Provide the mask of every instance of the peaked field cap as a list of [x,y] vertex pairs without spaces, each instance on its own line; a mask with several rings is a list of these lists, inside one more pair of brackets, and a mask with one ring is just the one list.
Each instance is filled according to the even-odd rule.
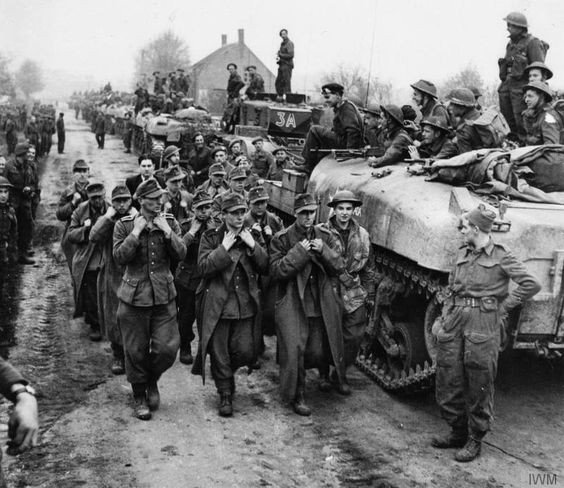
[[249,190],[248,199],[250,203],[253,203],[259,201],[264,201],[269,200],[269,196],[267,191],[266,190],[263,186],[257,186],[255,187],[254,187]]
[[105,194],[105,187],[103,183],[101,182],[92,182],[87,185],[86,190],[88,197],[97,196],[104,196]]
[[9,187],[13,187],[13,186],[9,181],[8,179],[2,176],[0,176],[0,188]]
[[245,169],[240,167],[235,167],[230,171],[229,176],[230,181],[231,180],[236,179],[245,179],[247,178],[247,174]]
[[77,159],[73,165],[72,170],[72,171],[85,170],[89,170],[89,166],[87,162],[86,164],[86,161],[82,159]]
[[316,201],[312,194],[307,193],[303,193],[296,196],[294,200],[294,212],[298,213],[305,210],[316,210],[318,206]]
[[171,166],[167,168],[166,168],[164,172],[165,181],[178,180],[184,179],[186,175],[178,166]]
[[211,197],[206,191],[202,190],[201,190],[196,193],[192,202],[192,208],[197,208],[201,206],[209,204],[210,206],[213,202],[213,199]]
[[322,86],[322,91],[325,92],[342,95],[344,92],[344,86],[338,83],[334,82],[329,82],[331,83],[327,83]]
[[131,194],[129,189],[124,185],[117,185],[117,186],[113,188],[111,195],[111,200],[122,198],[121,199],[131,198]]
[[221,208],[223,212],[231,212],[240,209],[248,209],[244,196],[237,193],[230,193],[225,196],[222,200]]
[[362,201],[356,197],[352,191],[348,190],[341,190],[336,192],[332,199],[327,205],[332,208],[336,207],[339,203],[343,203],[347,202],[352,204],[355,208],[362,205]]
[[225,169],[221,163],[215,163],[210,166],[209,173],[211,175],[217,175],[221,174],[222,175],[226,175],[226,173]]
[[135,193],[136,198],[156,198],[162,195],[163,191],[156,180],[156,179],[152,178],[147,179],[147,180],[140,184]]

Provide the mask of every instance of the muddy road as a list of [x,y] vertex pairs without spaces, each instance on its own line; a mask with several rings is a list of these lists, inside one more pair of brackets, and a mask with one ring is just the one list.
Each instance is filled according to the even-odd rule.
[[[72,294],[67,266],[59,249],[60,225],[54,217],[59,193],[71,181],[71,164],[80,156],[91,162],[93,177],[104,181],[108,189],[136,170],[136,157],[124,154],[120,139],[107,135],[105,150],[98,150],[92,132],[68,112],[65,155],[52,154],[42,166],[43,197],[36,234],[37,265],[22,268],[13,276],[3,312],[5,322],[4,341],[11,361],[24,372],[38,390],[42,431],[40,447],[16,458],[5,456],[3,461],[10,487],[137,487],[141,488],[220,487],[496,487],[564,486],[564,414],[564,361],[548,362],[514,354],[501,359],[496,395],[496,420],[493,432],[487,437],[482,456],[468,466],[451,460],[452,451],[437,451],[428,446],[429,437],[446,428],[440,418],[432,394],[403,399],[387,395],[360,372],[351,370],[352,397],[318,392],[311,372],[306,396],[314,412],[310,418],[299,417],[279,402],[277,368],[274,362],[274,340],[268,340],[267,357],[261,370],[252,373],[238,372],[233,419],[220,418],[216,412],[216,394],[212,384],[202,385],[199,377],[191,376],[189,368],[177,362],[161,381],[162,406],[149,423],[132,417],[130,390],[124,376],[112,376],[109,370],[111,355],[108,343],[90,343],[83,319],[72,319]],[[7,423],[6,404],[2,405],[0,422]]]

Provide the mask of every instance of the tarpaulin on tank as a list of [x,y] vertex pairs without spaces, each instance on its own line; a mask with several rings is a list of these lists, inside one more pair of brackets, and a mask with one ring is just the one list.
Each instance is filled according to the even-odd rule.
[[454,185],[467,186],[478,193],[499,194],[509,197],[528,201],[564,204],[564,194],[556,193],[564,191],[564,146],[558,145],[548,145],[546,146],[534,146],[508,151],[497,149],[486,149],[467,152],[449,159],[435,161],[432,166],[429,181],[440,181]]

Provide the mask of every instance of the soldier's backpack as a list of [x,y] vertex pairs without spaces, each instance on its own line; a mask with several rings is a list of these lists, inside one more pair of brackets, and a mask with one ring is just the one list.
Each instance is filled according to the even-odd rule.
[[560,130],[560,144],[564,144],[564,99],[559,99],[554,101],[551,105],[557,115],[557,120],[559,124]]
[[510,131],[509,125],[497,106],[490,106],[484,110],[482,114],[477,119],[470,121],[466,121],[467,124],[473,126],[476,130],[482,142],[482,147],[487,148],[497,148],[502,147],[502,145]]

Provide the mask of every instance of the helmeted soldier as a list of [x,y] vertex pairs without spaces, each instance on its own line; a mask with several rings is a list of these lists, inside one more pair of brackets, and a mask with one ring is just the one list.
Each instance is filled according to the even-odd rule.
[[170,269],[170,260],[181,261],[185,256],[186,248],[181,238],[179,225],[172,215],[160,212],[163,191],[155,179],[148,179],[137,188],[136,196],[140,204],[140,212],[135,216],[129,215],[116,222],[113,239],[114,243],[113,254],[117,263],[125,268],[118,294],[119,303],[117,315],[120,325],[125,353],[125,366],[127,379],[131,383],[134,397],[134,413],[138,419],[147,420],[151,418],[151,410],[157,410],[160,404],[158,381],[162,374],[174,364],[179,344],[179,338],[177,322],[176,290],[173,283],[174,279]]
[[561,144],[561,139],[560,135],[563,128],[560,124],[560,118],[550,103],[553,97],[550,89],[547,84],[541,81],[533,81],[523,87],[524,98],[527,109],[523,111],[522,115],[525,132],[525,142],[527,145]]
[[308,416],[312,412],[305,402],[305,390],[306,368],[318,368],[320,375],[320,387],[328,382],[330,363],[335,366],[337,383],[344,381],[344,359],[342,325],[342,310],[333,285],[333,278],[342,272],[345,263],[339,252],[337,240],[330,231],[323,227],[314,225],[317,206],[314,196],[306,193],[295,196],[294,208],[296,222],[273,237],[270,247],[270,276],[279,283],[275,310],[280,370],[280,385],[282,396],[286,401],[291,402],[294,410],[299,415]]
[[[482,205],[463,215],[459,227],[464,239],[464,245],[460,248],[455,266],[449,276],[448,288],[450,295],[445,301],[442,317],[433,324],[433,332],[437,339],[436,380],[436,397],[442,416],[452,428],[448,435],[434,437],[431,442],[435,448],[462,448],[454,454],[458,462],[473,461],[480,453],[482,439],[489,430],[493,416],[494,385],[500,344],[507,331],[508,313],[541,290],[540,285],[535,277],[528,273],[524,265],[503,245],[495,243],[492,239],[491,232],[496,216],[494,212]],[[509,292],[509,283],[512,279],[517,285]]]
[[210,354],[211,371],[220,399],[219,412],[220,416],[231,416],[233,411],[232,406],[232,398],[235,388],[234,372],[240,367],[247,366],[252,367],[260,351],[260,341],[262,337],[260,326],[260,315],[262,304],[259,283],[259,275],[268,273],[268,255],[260,234],[251,231],[244,226],[244,218],[247,207],[245,199],[240,193],[230,193],[222,201],[223,223],[216,229],[207,230],[203,235],[200,244],[198,258],[198,267],[203,279],[198,289],[198,321],[201,325],[201,333],[198,357],[194,365],[193,373],[201,375],[205,382],[205,355]]
[[527,66],[536,61],[544,62],[548,46],[542,41],[528,33],[528,22],[526,16],[519,12],[511,12],[503,19],[507,24],[507,29],[510,39],[507,45],[505,56],[498,60],[499,68],[499,75],[501,82],[498,90],[500,109],[508,124],[514,137],[522,140],[525,135],[521,114],[526,108],[522,95],[522,88],[528,82],[525,72]]
[[456,153],[456,147],[451,147],[453,144],[450,139],[450,130],[445,120],[440,117],[430,116],[421,122],[422,141],[418,148],[410,145],[409,152],[412,159],[417,159],[421,158],[428,159],[435,159],[437,155],[443,151],[447,152],[449,147],[451,152]]
[[437,89],[433,83],[429,81],[421,79],[409,86],[413,89],[412,99],[421,112],[423,119],[432,116],[442,117],[450,126],[450,117],[448,111],[445,106],[439,103]]
[[413,144],[413,141],[407,132],[404,127],[404,121],[403,114],[400,108],[394,105],[381,106],[384,117],[384,127],[386,131],[387,142],[386,143],[387,147],[383,155],[379,157],[371,156],[368,158],[368,162],[372,167],[376,168],[397,163],[409,157],[408,147]]
[[537,81],[548,83],[548,80],[553,77],[553,73],[550,69],[544,62],[537,61],[530,64],[526,67],[524,71],[524,75],[528,83],[532,82]]

